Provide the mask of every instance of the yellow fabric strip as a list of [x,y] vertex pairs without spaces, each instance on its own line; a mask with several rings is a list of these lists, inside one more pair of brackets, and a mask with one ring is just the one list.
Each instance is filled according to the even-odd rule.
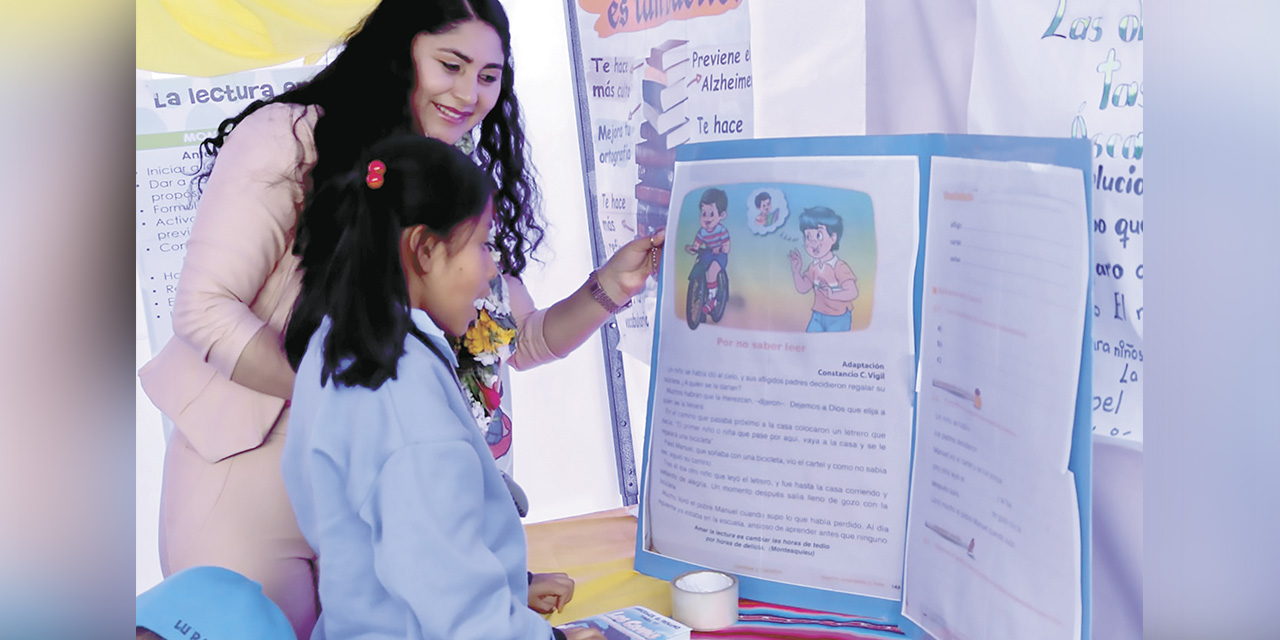
[[135,62],[137,69],[201,77],[209,77],[275,65],[306,57],[316,58],[341,40],[376,4],[376,0],[135,0],[136,29]]

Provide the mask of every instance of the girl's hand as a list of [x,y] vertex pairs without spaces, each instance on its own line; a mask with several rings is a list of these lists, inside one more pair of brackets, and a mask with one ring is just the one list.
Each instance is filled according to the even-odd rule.
[[656,272],[662,258],[662,251],[665,239],[665,228],[649,236],[638,237],[620,248],[597,273],[601,285],[613,300],[627,300],[642,292],[649,274]]
[[542,614],[547,614],[560,611],[573,597],[575,581],[564,573],[534,573],[529,586],[529,595],[528,606],[535,611]]

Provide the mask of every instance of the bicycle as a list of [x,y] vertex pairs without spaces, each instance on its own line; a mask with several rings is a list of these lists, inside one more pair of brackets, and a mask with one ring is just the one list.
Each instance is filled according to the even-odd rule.
[[696,250],[698,258],[689,275],[689,282],[686,300],[686,319],[690,329],[695,329],[707,319],[706,306],[710,307],[710,321],[718,323],[724,315],[729,295],[729,280],[726,269],[722,268],[716,278],[716,297],[707,305],[709,292],[706,282],[706,272],[712,262],[712,250],[705,248]]

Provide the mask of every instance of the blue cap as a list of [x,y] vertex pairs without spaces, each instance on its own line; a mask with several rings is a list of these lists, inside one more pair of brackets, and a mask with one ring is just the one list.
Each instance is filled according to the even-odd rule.
[[136,598],[136,624],[167,640],[297,640],[291,625],[279,607],[264,594],[260,585],[236,572],[220,567],[203,566],[189,568],[174,574]]

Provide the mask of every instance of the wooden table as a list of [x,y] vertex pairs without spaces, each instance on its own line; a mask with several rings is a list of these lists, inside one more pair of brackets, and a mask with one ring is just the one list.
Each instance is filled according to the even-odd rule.
[[671,615],[671,587],[668,582],[634,572],[634,557],[637,520],[623,508],[564,519],[526,525],[530,570],[534,572],[566,572],[576,581],[574,597],[562,612],[552,614],[548,621],[555,625],[637,604],[643,605],[665,615]]

